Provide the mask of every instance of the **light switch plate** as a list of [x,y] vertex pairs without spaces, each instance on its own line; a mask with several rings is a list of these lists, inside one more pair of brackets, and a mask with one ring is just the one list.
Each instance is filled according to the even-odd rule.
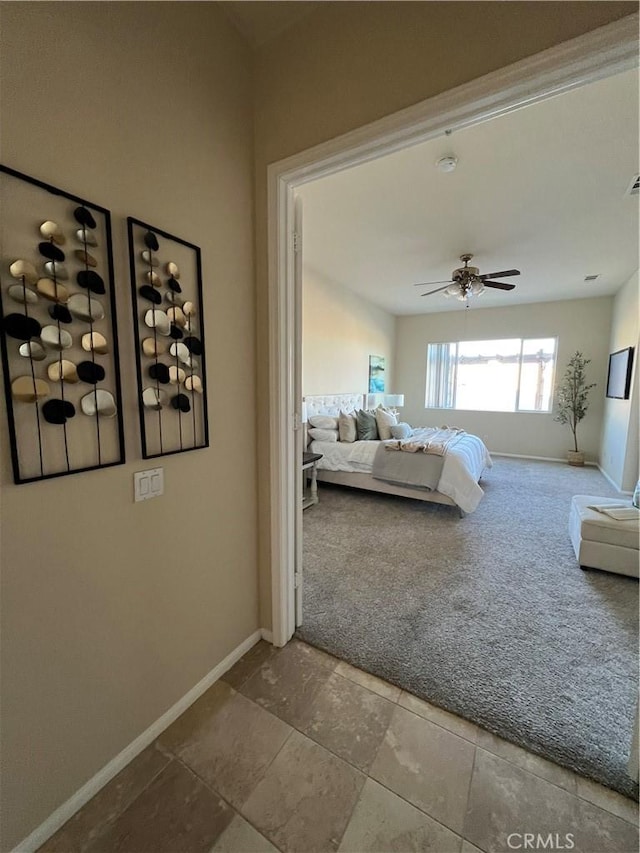
[[164,493],[164,485],[163,468],[156,468],[134,473],[134,496],[135,502],[142,501],[157,497]]

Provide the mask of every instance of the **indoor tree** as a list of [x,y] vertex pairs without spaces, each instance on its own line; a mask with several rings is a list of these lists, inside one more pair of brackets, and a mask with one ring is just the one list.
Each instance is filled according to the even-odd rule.
[[597,383],[586,383],[586,366],[591,362],[581,352],[576,351],[569,361],[561,383],[556,387],[556,414],[554,420],[569,425],[574,439],[574,453],[579,453],[577,438],[577,425],[585,417],[588,407],[588,393]]

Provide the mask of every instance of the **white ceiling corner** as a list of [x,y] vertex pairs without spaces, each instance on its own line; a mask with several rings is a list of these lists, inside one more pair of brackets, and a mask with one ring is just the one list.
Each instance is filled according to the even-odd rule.
[[239,31],[254,48],[261,46],[279,35],[295,23],[303,18],[320,5],[321,0],[287,0],[287,2],[279,2],[272,0],[220,0],[219,4]]

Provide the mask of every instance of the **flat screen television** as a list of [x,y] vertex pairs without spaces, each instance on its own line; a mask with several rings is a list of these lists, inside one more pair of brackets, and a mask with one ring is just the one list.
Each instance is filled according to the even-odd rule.
[[610,354],[606,393],[607,398],[624,399],[629,399],[634,349],[632,346]]

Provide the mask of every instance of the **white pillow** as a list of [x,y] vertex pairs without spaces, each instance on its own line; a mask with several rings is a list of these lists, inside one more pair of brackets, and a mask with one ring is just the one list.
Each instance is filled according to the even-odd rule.
[[408,423],[400,422],[390,427],[391,437],[397,440],[402,440],[406,439],[410,437],[412,433],[412,429]]
[[309,423],[312,427],[317,428],[334,430],[338,429],[338,418],[333,416],[323,415],[314,415],[309,418]]
[[357,437],[357,421],[355,413],[352,412],[348,413],[341,411],[338,418],[339,438],[341,442],[351,443],[356,441]]
[[338,442],[338,430],[317,428],[310,428],[309,433],[310,437],[315,440],[329,442]]
[[397,414],[381,406],[374,410],[375,412],[376,423],[378,428],[378,433],[381,440],[387,440],[392,438],[391,427],[397,425]]

